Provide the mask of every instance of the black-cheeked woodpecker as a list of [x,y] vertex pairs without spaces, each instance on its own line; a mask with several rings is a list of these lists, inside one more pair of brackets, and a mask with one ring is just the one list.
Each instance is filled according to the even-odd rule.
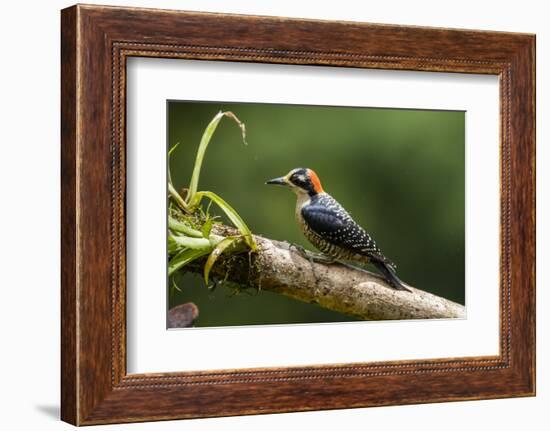
[[296,193],[297,197],[295,216],[307,239],[329,259],[333,261],[349,261],[364,264],[371,263],[379,270],[390,285],[397,290],[409,290],[406,284],[397,277],[395,264],[385,257],[372,238],[361,226],[357,224],[346,210],[331,196],[323,190],[318,176],[313,170],[305,168],[297,168],[290,171],[286,176],[277,178],[267,181],[267,184],[274,184],[286,186]]

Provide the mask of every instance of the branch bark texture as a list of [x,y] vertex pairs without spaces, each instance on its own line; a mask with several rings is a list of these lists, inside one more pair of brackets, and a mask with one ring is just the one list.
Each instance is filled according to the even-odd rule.
[[[355,269],[339,264],[326,264],[312,262],[288,243],[272,240],[259,236],[255,236],[259,249],[258,253],[232,256],[214,265],[213,273],[220,277],[239,284],[282,294],[300,301],[317,304],[323,307],[367,320],[389,320],[443,318],[465,318],[465,307],[457,303],[415,288],[411,288],[412,292],[398,291],[390,287],[383,278],[373,273]],[[194,269],[199,272],[203,266],[195,265]],[[220,232],[227,235],[230,231]]]

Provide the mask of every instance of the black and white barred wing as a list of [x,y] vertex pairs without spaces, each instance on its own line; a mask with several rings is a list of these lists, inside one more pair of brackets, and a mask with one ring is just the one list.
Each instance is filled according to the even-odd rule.
[[393,268],[396,266],[384,256],[370,235],[352,219],[350,215],[333,199],[329,198],[330,200],[325,199],[324,201],[312,203],[303,207],[301,213],[304,220],[312,230],[326,241],[339,247],[344,248],[360,255],[364,255],[376,260],[387,263]]

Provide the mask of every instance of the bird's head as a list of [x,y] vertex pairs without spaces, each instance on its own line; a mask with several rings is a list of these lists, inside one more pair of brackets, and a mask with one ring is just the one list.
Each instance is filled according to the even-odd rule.
[[319,193],[322,193],[323,191],[319,178],[313,170],[306,168],[297,168],[292,170],[286,175],[282,177],[275,178],[266,182],[266,184],[271,184],[280,185],[288,187],[296,193],[298,194],[303,193],[312,196]]

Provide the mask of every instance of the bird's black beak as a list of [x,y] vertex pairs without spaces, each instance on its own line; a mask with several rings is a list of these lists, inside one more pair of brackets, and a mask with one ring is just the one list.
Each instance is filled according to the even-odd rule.
[[288,185],[286,180],[285,177],[278,177],[280,178],[275,178],[270,180],[266,182],[266,184],[285,185],[285,186]]

